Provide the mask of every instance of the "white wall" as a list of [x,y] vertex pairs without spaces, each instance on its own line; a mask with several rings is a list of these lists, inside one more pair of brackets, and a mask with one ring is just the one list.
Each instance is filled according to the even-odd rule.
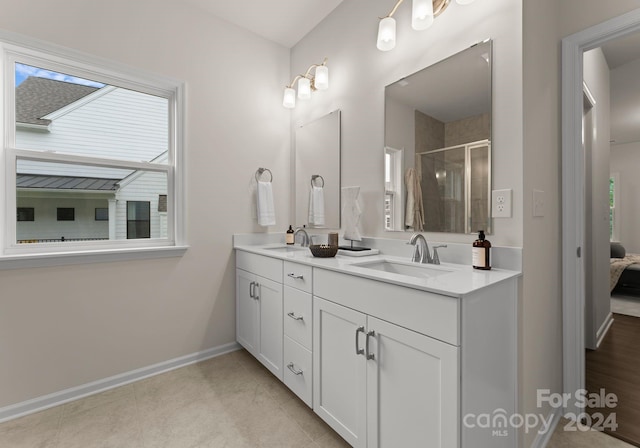
[[593,134],[591,138],[590,159],[586,164],[587,174],[585,178],[585,199],[587,203],[586,212],[592,218],[587,222],[585,237],[592,244],[587,244],[585,249],[585,277],[588,281],[585,291],[585,335],[587,348],[595,349],[597,341],[596,334],[610,313],[609,286],[609,261],[610,255],[609,232],[609,191],[610,115],[610,74],[608,66],[601,49],[598,48],[584,53],[584,81],[594,97],[596,103],[592,111]]
[[101,2],[70,0],[55,3],[32,0],[0,0],[0,27],[157,73],[186,81],[187,101],[186,141],[187,223],[189,250],[180,258],[1,271],[0,332],[2,363],[0,370],[0,407],[184,355],[235,341],[234,264],[231,235],[235,232],[265,231],[256,224],[250,188],[257,167],[268,167],[273,173],[277,225],[271,230],[284,232],[289,217],[290,113],[281,106],[282,86],[289,81],[289,50],[190,7],[145,0]]
[[640,232],[638,231],[640,222],[640,178],[638,174],[640,170],[640,142],[635,142],[612,146],[610,156],[610,167],[611,173],[619,173],[618,200],[616,207],[616,215],[620,225],[620,234],[618,239],[623,245],[628,253],[640,254]]
[[[523,264],[522,299],[520,310],[521,337],[520,344],[520,361],[521,413],[547,415],[553,411],[549,406],[538,407],[537,390],[544,389],[559,393],[562,389],[561,238],[560,201],[560,71],[558,2],[554,0],[524,0],[523,6],[524,142]],[[533,189],[544,190],[546,203],[543,217],[533,217],[532,208]],[[523,447],[531,446],[537,436],[537,431],[531,430],[523,435]]]
[[[292,73],[304,72],[308,66],[327,57],[330,71],[330,88],[325,92],[314,92],[310,101],[298,104],[294,112],[294,124],[307,122],[316,117],[335,109],[342,109],[342,186],[361,186],[362,222],[363,235],[408,238],[405,233],[384,233],[383,206],[384,86],[432,64],[487,38],[494,38],[494,92],[493,152],[494,160],[493,183],[496,188],[512,188],[514,192],[513,218],[495,221],[495,234],[490,237],[492,244],[518,246],[522,245],[522,101],[521,2],[509,0],[479,1],[465,7],[453,2],[428,31],[415,32],[410,25],[410,4],[402,5],[396,14],[399,43],[392,52],[379,52],[376,47],[377,18],[389,12],[390,4],[383,0],[350,0],[343,3],[292,49],[291,60]],[[426,233],[429,240],[471,243],[474,239],[471,235]]]

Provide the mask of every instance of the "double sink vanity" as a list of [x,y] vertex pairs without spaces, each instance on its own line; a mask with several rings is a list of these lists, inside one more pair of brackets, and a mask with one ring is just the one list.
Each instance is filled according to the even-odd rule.
[[304,247],[279,244],[251,244],[235,239],[236,254],[237,341],[244,347],[350,444],[355,447],[397,447],[496,448],[517,446],[515,429],[488,427],[480,417],[509,416],[516,412],[517,368],[517,292],[518,272],[498,269],[479,271],[470,266],[447,263],[435,265],[412,262],[409,257],[382,255],[355,257],[316,258]]

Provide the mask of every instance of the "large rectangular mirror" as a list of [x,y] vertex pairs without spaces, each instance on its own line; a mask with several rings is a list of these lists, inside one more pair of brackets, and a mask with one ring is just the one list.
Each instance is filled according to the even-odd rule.
[[471,233],[481,229],[491,234],[490,200],[491,196],[491,152],[492,44],[490,40],[474,46],[385,87],[385,126],[384,173],[385,185],[384,208],[384,229],[390,231]]
[[295,129],[295,222],[297,226],[306,225],[311,228],[319,228],[340,229],[340,210],[341,174],[340,165],[341,149],[340,110],[336,110],[320,118]]

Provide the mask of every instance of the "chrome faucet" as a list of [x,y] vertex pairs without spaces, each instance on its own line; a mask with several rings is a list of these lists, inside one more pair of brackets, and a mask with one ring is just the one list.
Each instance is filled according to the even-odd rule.
[[294,244],[297,239],[297,235],[302,232],[303,238],[301,245],[303,247],[308,247],[310,243],[310,238],[305,228],[301,227],[297,227],[295,230],[294,235]]
[[412,258],[413,262],[425,263],[439,265],[440,261],[437,249],[445,247],[446,249],[447,245],[438,245],[433,247],[433,258],[430,253],[428,244],[426,240],[422,234],[416,233],[412,235],[408,244],[414,245],[415,249]]
[[430,253],[428,244],[426,240],[422,234],[418,233],[414,233],[411,237],[408,244],[415,246],[414,252],[412,257],[412,261],[422,263],[434,263]]

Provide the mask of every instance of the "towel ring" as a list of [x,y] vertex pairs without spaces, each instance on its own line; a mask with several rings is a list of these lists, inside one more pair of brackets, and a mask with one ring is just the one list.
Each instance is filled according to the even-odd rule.
[[318,178],[322,180],[322,184],[320,187],[320,188],[324,188],[324,183],[325,185],[324,178],[320,175],[313,175],[311,176],[311,180],[310,182],[312,187],[314,187],[314,180],[315,182]]
[[265,171],[269,173],[270,177],[269,181],[267,182],[272,182],[273,178],[272,172],[267,168],[258,168],[258,169],[255,174],[256,181],[260,181],[260,177]]

